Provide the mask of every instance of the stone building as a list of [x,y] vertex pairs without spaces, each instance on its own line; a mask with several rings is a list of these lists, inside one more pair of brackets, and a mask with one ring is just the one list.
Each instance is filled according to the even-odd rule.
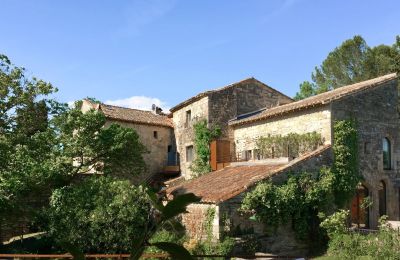
[[[265,232],[268,227],[249,221],[238,215],[237,210],[245,193],[250,190],[260,181],[270,179],[277,183],[285,181],[287,171],[296,172],[304,170],[313,171],[332,164],[333,156],[331,146],[334,138],[333,125],[336,120],[355,119],[357,123],[359,159],[359,168],[364,180],[351,204],[352,223],[361,227],[376,228],[379,217],[387,214],[390,220],[400,220],[400,145],[399,96],[398,83],[396,73],[380,77],[340,88],[299,101],[271,107],[244,116],[234,117],[228,122],[230,134],[234,144],[234,154],[252,154],[246,158],[247,162],[233,162],[230,166],[168,189],[167,194],[170,198],[179,193],[192,192],[202,198],[201,202],[190,206],[188,213],[182,217],[191,237],[201,238],[205,212],[211,207],[215,210],[213,233],[217,239],[225,227],[227,218],[231,227],[242,230],[253,230],[268,251],[282,252],[282,250],[296,252],[296,248],[302,250],[301,244],[291,239],[287,232],[282,232],[283,237],[268,237]],[[257,140],[261,136],[284,135],[291,133],[303,133],[318,132],[323,139],[323,143],[317,150],[304,154],[297,158],[280,158],[259,160],[256,156]],[[372,205],[364,211],[360,205],[365,196],[371,197]]]
[[107,121],[105,126],[116,123],[124,127],[132,128],[138,133],[140,142],[146,147],[148,152],[143,156],[147,166],[147,172],[135,180],[140,181],[149,180],[155,175],[163,171],[164,167],[168,165],[175,165],[176,163],[175,142],[172,121],[156,107],[151,111],[147,111],[120,107],[103,104],[97,104],[93,103],[88,100],[83,100],[82,111],[85,112],[92,108],[102,112],[106,117]]
[[[206,120],[209,126],[217,125],[221,127],[222,133],[220,140],[231,141],[232,135],[228,126],[228,120],[242,115],[292,102],[293,100],[280,92],[253,78],[249,78],[226,86],[218,89],[203,92],[177,105],[170,109],[174,127],[177,151],[180,156],[180,167],[182,176],[186,179],[190,179],[192,176],[190,166],[195,156],[194,137],[193,124],[201,120]],[[234,149],[232,145],[230,150]]]

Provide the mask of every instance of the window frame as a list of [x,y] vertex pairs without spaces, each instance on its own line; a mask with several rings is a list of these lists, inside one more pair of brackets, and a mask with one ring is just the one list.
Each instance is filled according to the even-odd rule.
[[[391,170],[392,168],[392,157],[391,146],[391,142],[389,138],[388,137],[384,137],[382,140],[382,157],[383,169],[386,170]],[[385,160],[385,157],[385,153],[387,153],[387,156]],[[385,148],[385,144],[387,145],[386,150]]]
[[[193,145],[190,145],[186,146],[186,151],[185,149],[186,155],[186,162],[192,162],[194,158],[194,149]],[[190,157],[189,154],[189,150],[190,152]]]
[[189,110],[186,110],[185,117],[185,127],[189,127],[189,126],[192,121],[192,116],[190,108]]

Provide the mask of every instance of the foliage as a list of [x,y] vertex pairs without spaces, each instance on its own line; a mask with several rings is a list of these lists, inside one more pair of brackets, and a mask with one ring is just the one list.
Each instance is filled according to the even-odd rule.
[[77,174],[90,172],[96,170],[101,171],[107,175],[112,173],[132,175],[138,174],[144,170],[145,166],[142,156],[145,150],[134,130],[118,126],[113,124],[108,127],[104,127],[106,119],[103,114],[92,110],[84,114],[80,110],[79,101],[74,108],[68,108],[67,104],[62,104],[51,98],[57,89],[48,83],[33,77],[27,77],[25,69],[14,66],[6,56],[0,54],[0,205],[0,220],[6,224],[10,225],[21,218],[31,219],[38,211],[37,203],[39,199],[45,204],[51,194],[51,190],[68,185]]
[[129,251],[132,241],[140,236],[149,224],[150,220],[149,214],[151,206],[142,187],[133,187],[128,181],[123,181],[108,177],[100,177],[98,178],[89,178],[81,182],[81,183],[55,190],[51,198],[50,207],[48,211],[49,221],[48,233],[52,236],[59,245],[71,244],[83,252],[98,253],[102,252],[119,253]]
[[338,206],[340,207],[350,200],[360,179],[358,174],[357,155],[357,134],[352,121],[339,121],[334,123],[334,143],[333,147],[335,158],[332,169],[326,168],[322,168],[318,173],[307,173],[293,174],[289,176],[285,183],[281,185],[276,185],[269,181],[263,182],[257,185],[252,191],[247,193],[242,202],[241,209],[242,212],[252,215],[255,219],[264,223],[268,226],[276,228],[281,225],[286,225],[290,222],[298,238],[305,239],[316,240],[316,236],[323,236],[319,228],[320,219],[317,215],[330,215]]
[[362,37],[357,35],[352,38],[345,41],[338,47],[329,53],[327,57],[320,66],[315,68],[315,70],[312,74],[312,83],[305,81],[300,86],[300,91],[296,94],[295,99],[297,100],[321,93],[340,87],[394,72],[400,73],[400,36],[396,36],[396,42],[392,46],[380,45],[370,48]]
[[300,84],[300,91],[296,93],[295,97],[293,98],[297,101],[317,94],[316,89],[316,84],[308,81],[304,81],[304,82]]
[[344,207],[349,200],[354,194],[356,187],[361,180],[361,176],[358,170],[358,139],[356,125],[353,120],[346,120],[344,121],[337,121],[334,126],[334,141],[333,145],[334,157],[334,164],[332,168],[334,175],[334,192],[337,206]]
[[400,235],[399,231],[394,230],[388,227],[384,219],[381,222],[380,228],[378,232],[365,235],[349,231],[343,231],[332,233],[327,255],[339,259],[400,259]]
[[131,259],[139,259],[145,250],[150,247],[157,248],[168,253],[173,259],[192,259],[189,252],[179,243],[167,241],[159,241],[153,236],[157,235],[160,230],[169,230],[165,228],[176,230],[177,226],[175,219],[179,214],[187,212],[186,209],[189,204],[200,201],[200,198],[191,193],[176,196],[164,206],[159,200],[156,194],[151,191],[152,190],[146,189],[147,197],[151,202],[153,211],[152,214],[152,220],[149,226],[142,232],[138,238],[133,240],[131,250],[130,248],[131,255]]
[[316,132],[312,132],[303,134],[291,133],[285,136],[278,135],[265,137],[259,137],[256,142],[256,145],[259,150],[260,156],[262,158],[287,157],[295,158],[302,154],[315,150],[324,143],[320,134]]
[[[349,217],[349,210],[345,210],[341,209],[330,216],[325,218],[322,222],[321,221],[320,227],[326,230],[329,237],[332,238],[336,235],[339,234],[344,234],[347,229],[347,221]],[[324,218],[324,215],[320,217]]]
[[201,120],[193,125],[195,138],[194,137],[196,155],[194,160],[190,168],[195,173],[199,176],[200,175],[211,171],[210,160],[210,145],[211,141],[217,138],[221,135],[221,127],[216,126],[209,128],[206,120]]

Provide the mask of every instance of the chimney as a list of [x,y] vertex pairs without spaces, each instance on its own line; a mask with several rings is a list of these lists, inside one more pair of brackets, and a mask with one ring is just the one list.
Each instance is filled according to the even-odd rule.
[[162,112],[162,109],[154,104],[152,104],[152,112],[155,114],[160,115],[164,114]]

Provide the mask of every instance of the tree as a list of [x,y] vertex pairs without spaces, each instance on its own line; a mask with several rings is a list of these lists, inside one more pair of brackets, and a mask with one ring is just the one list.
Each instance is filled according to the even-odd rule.
[[89,178],[78,184],[67,186],[56,190],[52,195],[50,204],[51,206],[47,213],[49,220],[48,234],[55,239],[58,244],[67,247],[71,244],[82,252],[91,253],[116,253],[129,252],[133,241],[139,238],[151,223],[151,205],[143,188],[134,186],[128,181],[117,180],[111,177],[101,177]]
[[296,95],[294,98],[296,101],[299,100],[312,96],[316,94],[316,88],[315,84],[308,81],[304,81],[304,82],[300,84],[300,91],[296,93]]
[[0,204],[0,220],[9,225],[16,220],[25,219],[31,220],[33,215],[37,213],[39,209],[37,202],[42,201],[43,207],[50,196],[53,189],[67,185],[71,182],[76,175],[94,170],[100,171],[107,175],[116,174],[133,175],[141,173],[145,167],[142,155],[145,151],[144,147],[139,141],[139,137],[134,130],[114,124],[104,128],[106,120],[104,115],[93,110],[83,114],[79,108],[79,101],[74,109],[49,97],[57,91],[51,84],[38,79],[25,76],[25,69],[14,66],[6,56],[0,54]]
[[379,45],[371,48],[361,36],[357,35],[350,39],[346,40],[338,47],[328,54],[327,58],[322,63],[322,65],[318,66],[312,74],[312,79],[313,83],[303,82],[300,86],[300,91],[296,94],[295,99],[298,100],[334,89],[344,86],[373,78],[394,72],[400,73],[400,37],[396,36],[396,42],[393,46],[383,45]]

